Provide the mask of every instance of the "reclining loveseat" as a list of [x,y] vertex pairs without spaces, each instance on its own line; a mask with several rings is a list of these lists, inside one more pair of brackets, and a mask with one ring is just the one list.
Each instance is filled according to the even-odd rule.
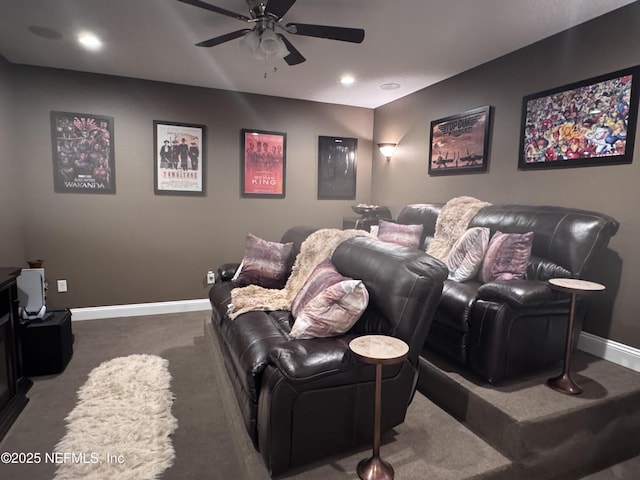
[[[589,279],[589,269],[594,259],[601,255],[620,225],[616,220],[604,214],[576,209],[550,206],[506,205],[489,205],[480,209],[471,220],[468,227],[488,227],[492,236],[497,232],[523,234],[533,231],[533,242],[525,279],[499,280],[483,283],[477,277],[465,282],[446,280],[441,298],[425,346],[425,351],[435,351],[471,371],[492,384],[518,378],[552,368],[560,363],[564,357],[570,296],[550,289],[547,281],[554,277]],[[407,205],[399,213],[395,222],[402,224],[422,224],[423,228],[420,249],[426,249],[434,236],[437,219],[444,205],[432,203]],[[579,297],[574,335],[577,340],[586,312]]]
[[[350,340],[362,334],[383,334],[400,338],[409,345],[409,356],[399,364],[383,367],[382,394],[382,432],[402,423],[416,388],[418,376],[418,358],[427,335],[447,274],[447,268],[442,262],[418,250],[382,242],[374,238],[355,237],[338,244],[330,260],[342,276],[363,280],[369,297],[368,306],[355,325],[344,334],[328,338],[292,338],[290,334],[294,319],[289,311],[247,311],[231,319],[228,309],[236,284],[231,279],[238,264],[225,264],[217,271],[222,281],[212,286],[209,296],[212,307],[212,325],[249,435],[272,475],[276,475],[296,466],[367,444],[373,436],[374,367],[360,362],[348,348]],[[293,243],[293,257],[299,252],[301,244],[315,229],[295,226],[284,233],[281,243]]]

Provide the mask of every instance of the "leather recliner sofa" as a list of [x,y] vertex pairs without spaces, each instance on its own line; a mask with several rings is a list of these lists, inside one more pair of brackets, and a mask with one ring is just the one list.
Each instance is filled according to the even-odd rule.
[[[456,362],[493,384],[521,377],[551,368],[560,363],[564,357],[569,307],[569,296],[551,289],[547,281],[554,277],[588,279],[589,267],[608,245],[609,239],[618,231],[619,223],[609,216],[594,212],[554,206],[490,205],[481,209],[470,221],[469,227],[489,227],[492,236],[497,230],[506,233],[534,232],[531,258],[525,280],[500,280],[483,284],[476,280],[461,283],[450,280],[445,281],[442,297],[426,342],[425,351],[435,351]],[[425,249],[434,235],[436,220],[444,204],[408,204],[398,215],[396,223],[423,225],[421,249]],[[586,312],[579,297],[574,335],[577,340]]]
[[[418,373],[418,359],[439,300],[447,270],[442,262],[418,250],[385,243],[373,238],[355,237],[342,242],[333,253],[332,262],[341,275],[362,280],[369,293],[369,306],[353,328],[345,334],[331,338],[293,339],[289,335],[293,319],[289,311],[250,311],[230,320],[227,310],[234,284],[229,280],[234,266],[224,265],[219,271],[224,281],[213,285],[209,295],[212,308],[212,324],[248,433],[272,475],[326,456],[347,451],[370,441],[373,434],[374,367],[358,361],[348,348],[350,340],[362,334],[386,334],[402,339],[409,345],[409,356],[399,364],[383,367],[382,402],[382,432],[402,423],[416,388]],[[314,230],[306,227],[293,227],[284,234],[281,242],[294,242],[294,252],[298,252],[302,241]]]

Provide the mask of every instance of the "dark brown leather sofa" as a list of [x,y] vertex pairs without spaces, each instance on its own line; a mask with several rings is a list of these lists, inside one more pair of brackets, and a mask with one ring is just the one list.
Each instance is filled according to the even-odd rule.
[[[469,227],[489,227],[491,232],[518,233],[534,232],[532,253],[525,280],[496,281],[482,284],[478,281],[459,282],[445,280],[442,297],[426,342],[425,351],[435,351],[458,363],[493,384],[520,377],[550,368],[560,363],[564,355],[569,307],[569,296],[552,290],[546,280],[555,277],[589,279],[589,267],[607,246],[610,238],[617,232],[619,225],[615,219],[599,213],[562,207],[517,205],[490,205],[481,209],[470,222]],[[443,204],[415,204],[406,206],[398,215],[396,222],[406,224],[422,224],[424,228],[421,248],[425,248],[433,237],[437,218]],[[576,318],[575,337],[579,335],[586,312],[579,298],[579,313]]]
[[[224,280],[211,288],[212,322],[248,433],[273,476],[294,467],[365,444],[371,440],[373,428],[374,367],[358,361],[348,350],[349,341],[360,334],[373,333],[395,336],[407,342],[410,348],[408,358],[401,363],[383,368],[382,430],[386,430],[403,422],[416,387],[418,372],[418,359],[439,300],[447,269],[443,263],[417,250],[384,243],[372,238],[356,237],[341,243],[331,258],[338,271],[345,276],[362,280],[370,295],[369,306],[352,330],[338,337],[317,339],[293,339],[288,336],[293,320],[288,311],[254,311],[245,313],[232,320],[226,314],[233,284]],[[294,241],[294,252],[312,230],[295,226],[284,234],[282,242]],[[229,278],[233,269],[226,265],[219,271],[224,279]]]

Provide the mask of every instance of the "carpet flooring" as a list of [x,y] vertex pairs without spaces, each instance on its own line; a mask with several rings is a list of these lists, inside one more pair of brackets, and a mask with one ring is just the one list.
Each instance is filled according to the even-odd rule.
[[[172,436],[176,457],[174,465],[162,474],[162,480],[209,479],[269,479],[268,474],[245,431],[218,352],[208,344],[203,327],[210,315],[206,312],[188,313],[87,321],[73,323],[75,337],[74,356],[62,374],[33,378],[34,384],[28,394],[30,401],[0,444],[0,452],[28,452],[44,454],[51,451],[65,433],[64,419],[77,403],[76,392],[85,381],[90,371],[104,361],[117,357],[138,353],[158,355],[168,360],[172,377],[171,388],[175,396],[173,412],[178,421],[178,428]],[[406,421],[383,436],[381,455],[394,466],[397,479],[463,480],[498,479],[511,480],[508,475],[509,460],[418,392],[408,411]],[[357,478],[355,468],[359,460],[370,455],[370,447],[364,446],[359,450],[326,460],[286,474],[283,478],[330,480]],[[19,480],[53,479],[56,465],[44,462],[34,464],[0,464],[0,478]],[[583,480],[627,480],[640,478],[640,459],[636,458],[589,476]]]

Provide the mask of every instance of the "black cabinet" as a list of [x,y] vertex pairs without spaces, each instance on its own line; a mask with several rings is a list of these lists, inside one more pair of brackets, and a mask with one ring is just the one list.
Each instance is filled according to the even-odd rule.
[[28,401],[26,393],[32,384],[30,380],[24,376],[20,337],[16,276],[20,270],[16,268],[6,268],[0,267],[0,440],[3,438]]
[[22,324],[20,331],[24,374],[28,376],[49,375],[59,373],[64,370],[70,360],[73,353],[73,337],[71,323],[71,312],[67,310],[49,312],[43,321]]

